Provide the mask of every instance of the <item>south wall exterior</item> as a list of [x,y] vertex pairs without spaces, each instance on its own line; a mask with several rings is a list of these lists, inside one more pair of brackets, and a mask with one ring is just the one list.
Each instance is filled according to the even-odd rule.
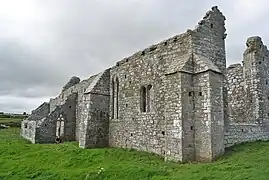
[[243,65],[237,64],[226,67],[225,37],[226,39],[225,18],[216,6],[209,10],[194,30],[188,30],[184,33],[173,37],[140,51],[129,57],[117,62],[116,65],[83,81],[76,77],[72,77],[64,87],[60,95],[37,108],[27,119],[22,122],[21,135],[33,143],[53,143],[57,135],[65,141],[78,141],[81,148],[114,147],[130,148],[154,153],[163,156],[166,160],[179,161],[213,161],[225,152],[225,148],[241,142],[260,140],[267,140],[269,136],[268,124],[269,120],[268,71],[269,52],[260,37],[254,36],[247,40],[247,48],[243,55]]

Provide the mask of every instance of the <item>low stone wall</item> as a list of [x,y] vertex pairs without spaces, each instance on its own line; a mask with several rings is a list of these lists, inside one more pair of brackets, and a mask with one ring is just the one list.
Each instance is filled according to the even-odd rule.
[[30,141],[33,143],[36,143],[36,132],[37,132],[36,128],[37,122],[44,118],[45,117],[49,114],[50,107],[49,103],[45,102],[39,106],[39,107],[32,111],[32,113],[29,117],[22,121],[21,126],[21,136]]
[[21,136],[33,143],[35,143],[35,139],[36,127],[36,121],[32,121],[24,120],[23,122],[22,120],[21,127]]
[[236,144],[239,144],[245,142],[251,142],[259,140],[269,140],[269,132],[264,131],[262,126],[255,124],[237,123],[235,124],[230,124],[229,127],[225,133],[225,147],[230,147]]

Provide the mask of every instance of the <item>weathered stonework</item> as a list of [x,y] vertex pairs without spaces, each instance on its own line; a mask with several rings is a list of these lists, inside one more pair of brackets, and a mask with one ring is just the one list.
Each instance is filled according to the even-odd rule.
[[228,147],[245,142],[251,142],[259,140],[268,140],[269,138],[269,134],[268,130],[264,129],[263,127],[253,123],[234,123],[236,124],[231,124],[228,131],[225,132],[225,147]]
[[34,143],[53,143],[57,135],[66,141],[78,141],[81,148],[115,147],[132,148],[161,155],[167,160],[178,161],[213,161],[225,152],[225,147],[229,147],[235,144],[250,141],[269,139],[269,90],[268,85],[269,79],[268,68],[269,54],[260,37],[250,37],[247,41],[247,47],[243,57],[243,66],[239,64],[232,65],[226,68],[225,35],[225,18],[217,7],[212,7],[198,24],[194,30],[188,30],[183,34],[175,36],[136,53],[129,57],[117,62],[116,65],[83,81],[76,77],[72,77],[68,83],[64,86],[60,95],[37,108],[27,119],[22,122],[22,136]]
[[108,147],[109,117],[109,91],[110,69],[98,74],[95,79],[87,89],[84,93],[82,119],[80,130],[79,146],[84,148],[97,147]]

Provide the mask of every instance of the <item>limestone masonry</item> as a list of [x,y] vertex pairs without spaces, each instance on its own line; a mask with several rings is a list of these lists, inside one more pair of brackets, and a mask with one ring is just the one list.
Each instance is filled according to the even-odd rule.
[[44,103],[31,113],[29,117],[22,122],[21,135],[33,143],[53,143],[58,135],[65,141],[78,141],[80,147],[85,148],[119,147],[135,149],[159,154],[167,160],[187,162],[192,161],[208,162],[214,160],[225,152],[225,148],[243,142],[269,139],[269,52],[259,36],[254,36],[247,39],[245,52],[243,54],[243,64],[235,64],[226,68],[225,40],[226,36],[225,18],[216,5],[210,9],[194,30],[188,30],[184,33],[173,37],[136,53],[129,57],[117,62],[114,66],[81,82],[78,77],[72,77],[68,83],[64,86],[59,96]]

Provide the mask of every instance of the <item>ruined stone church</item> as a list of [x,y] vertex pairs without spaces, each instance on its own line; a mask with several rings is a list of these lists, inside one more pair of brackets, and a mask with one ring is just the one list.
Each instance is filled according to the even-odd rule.
[[68,83],[64,86],[59,96],[41,104],[37,109],[33,110],[30,116],[21,123],[21,135],[33,143],[53,143],[58,135],[65,141],[78,141],[81,148],[119,147],[124,148],[132,148],[137,150],[150,152],[163,156],[165,160],[180,161],[195,161],[206,162],[214,160],[225,152],[225,148],[243,142],[269,139],[269,130],[268,126],[269,118],[269,52],[259,36],[253,36],[247,39],[242,65],[237,63],[226,68],[225,37],[226,39],[225,17],[215,5],[206,14],[194,29],[173,37],[151,46],[117,62],[114,66],[103,71],[82,81],[77,77],[72,77]]

